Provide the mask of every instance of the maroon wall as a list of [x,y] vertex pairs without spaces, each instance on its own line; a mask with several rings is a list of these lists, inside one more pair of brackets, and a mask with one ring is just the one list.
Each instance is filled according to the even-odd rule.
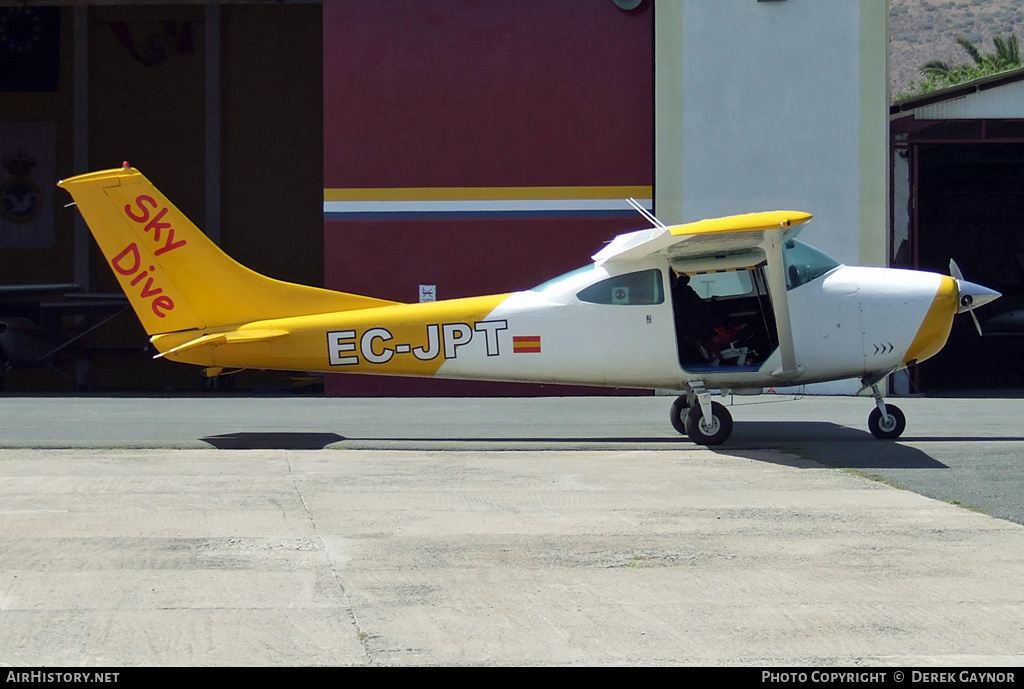
[[[324,189],[431,187],[650,186],[653,182],[653,21],[650,1],[627,13],[608,0],[554,0],[536,3],[471,0],[378,0],[374,2],[331,2],[323,4]],[[460,218],[436,214],[410,218],[324,218],[325,283],[328,287],[403,301],[416,301],[419,284],[437,284],[439,299],[523,289],[583,264],[613,235],[645,225],[634,213],[519,218],[497,212],[484,217]],[[339,376],[329,377],[329,394],[549,394],[564,388]]]

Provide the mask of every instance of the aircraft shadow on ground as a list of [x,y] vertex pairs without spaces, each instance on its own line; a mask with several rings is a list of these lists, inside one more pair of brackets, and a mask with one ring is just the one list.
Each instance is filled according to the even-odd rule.
[[[856,469],[944,469],[948,467],[921,449],[905,444],[912,442],[931,443],[977,441],[992,442],[1024,442],[1022,437],[1003,438],[929,437],[906,436],[898,441],[879,441],[865,431],[829,422],[795,421],[760,422],[736,422],[732,436],[724,445],[712,448],[725,454],[754,449],[772,449],[790,452],[827,465]],[[261,449],[318,450],[343,441],[350,441],[358,445],[379,443],[382,448],[398,445],[413,449],[418,447],[433,448],[440,444],[451,445],[451,449],[458,450],[460,444],[473,445],[475,449],[505,449],[525,445],[522,449],[572,449],[617,448],[624,445],[662,449],[691,449],[696,447],[684,436],[560,436],[356,437],[327,432],[237,432],[199,438],[217,449]]]
[[309,432],[241,432],[217,435],[200,438],[201,441],[208,443],[218,449],[276,449],[299,450],[318,450],[332,444],[346,439],[335,433]]
[[903,444],[910,438],[905,438],[895,441],[876,440],[867,430],[859,430],[828,422],[798,422],[749,422],[737,423],[729,445],[737,449],[762,448],[771,447],[787,451],[794,451],[806,457],[828,465],[856,469],[887,468],[916,469],[944,469],[949,467],[932,457],[923,450]]
[[[830,422],[737,422],[731,437],[726,443],[713,449],[725,454],[752,449],[773,449],[791,452],[826,465],[858,469],[891,468],[942,469],[949,467],[918,448],[910,447],[899,442],[876,440],[867,430],[858,430]],[[516,444],[540,445],[552,449],[572,449],[575,445],[590,448],[613,447],[633,444],[661,449],[691,449],[696,447],[682,436],[648,437],[600,436],[549,437],[545,436],[483,437],[432,437],[349,437],[345,439],[359,443],[401,444],[415,447],[451,443],[455,450],[460,443],[502,450]],[[951,441],[963,438],[947,438]]]
[[[630,444],[663,446],[667,449],[684,449],[697,447],[684,435],[646,436],[612,436],[590,435],[571,436],[480,435],[476,436],[403,436],[374,437],[348,436],[344,439],[361,443],[406,443],[410,444],[467,443],[501,446],[518,443],[551,445],[553,449],[572,449],[568,446],[580,444],[590,446]],[[735,447],[746,449],[777,449],[783,447],[794,447],[802,443],[811,441],[834,442],[878,442],[866,431],[857,431],[841,425],[824,422],[737,422],[729,440],[719,448],[725,450]]]

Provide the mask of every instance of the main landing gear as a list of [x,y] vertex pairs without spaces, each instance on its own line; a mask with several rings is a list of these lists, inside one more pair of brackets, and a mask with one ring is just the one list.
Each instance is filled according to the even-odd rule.
[[671,406],[670,421],[677,432],[688,436],[694,442],[701,445],[718,445],[724,442],[732,432],[733,422],[731,415],[724,405],[710,400],[710,394],[702,388],[691,389],[686,395],[678,397]]
[[235,381],[234,374],[238,373],[240,369],[227,372],[221,367],[209,367],[203,370],[200,385],[201,389],[205,392],[229,392],[235,390]]

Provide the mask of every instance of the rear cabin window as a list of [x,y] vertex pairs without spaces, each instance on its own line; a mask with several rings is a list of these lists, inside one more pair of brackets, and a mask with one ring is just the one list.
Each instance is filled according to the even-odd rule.
[[615,305],[649,305],[660,304],[664,302],[663,276],[660,270],[655,268],[611,277],[594,284],[580,291],[577,296],[581,301],[598,304]]

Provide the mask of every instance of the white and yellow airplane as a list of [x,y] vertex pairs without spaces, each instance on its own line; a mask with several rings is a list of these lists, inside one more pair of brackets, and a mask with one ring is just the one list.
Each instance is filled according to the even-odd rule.
[[70,193],[161,357],[206,367],[208,376],[233,368],[296,370],[686,390],[671,406],[672,425],[698,444],[719,445],[732,433],[732,419],[726,407],[711,400],[710,389],[754,394],[764,388],[858,377],[876,400],[867,425],[876,438],[899,438],[906,425],[901,410],[884,402],[878,384],[890,373],[936,354],[946,342],[954,315],[994,300],[1000,293],[964,280],[953,264],[953,277],[917,271],[845,266],[794,238],[812,215],[790,211],[754,213],[667,227],[637,205],[654,227],[617,236],[593,257],[593,263],[524,292],[409,304],[277,281],[254,272],[229,258],[134,168],[125,167],[75,176],[58,183]]

